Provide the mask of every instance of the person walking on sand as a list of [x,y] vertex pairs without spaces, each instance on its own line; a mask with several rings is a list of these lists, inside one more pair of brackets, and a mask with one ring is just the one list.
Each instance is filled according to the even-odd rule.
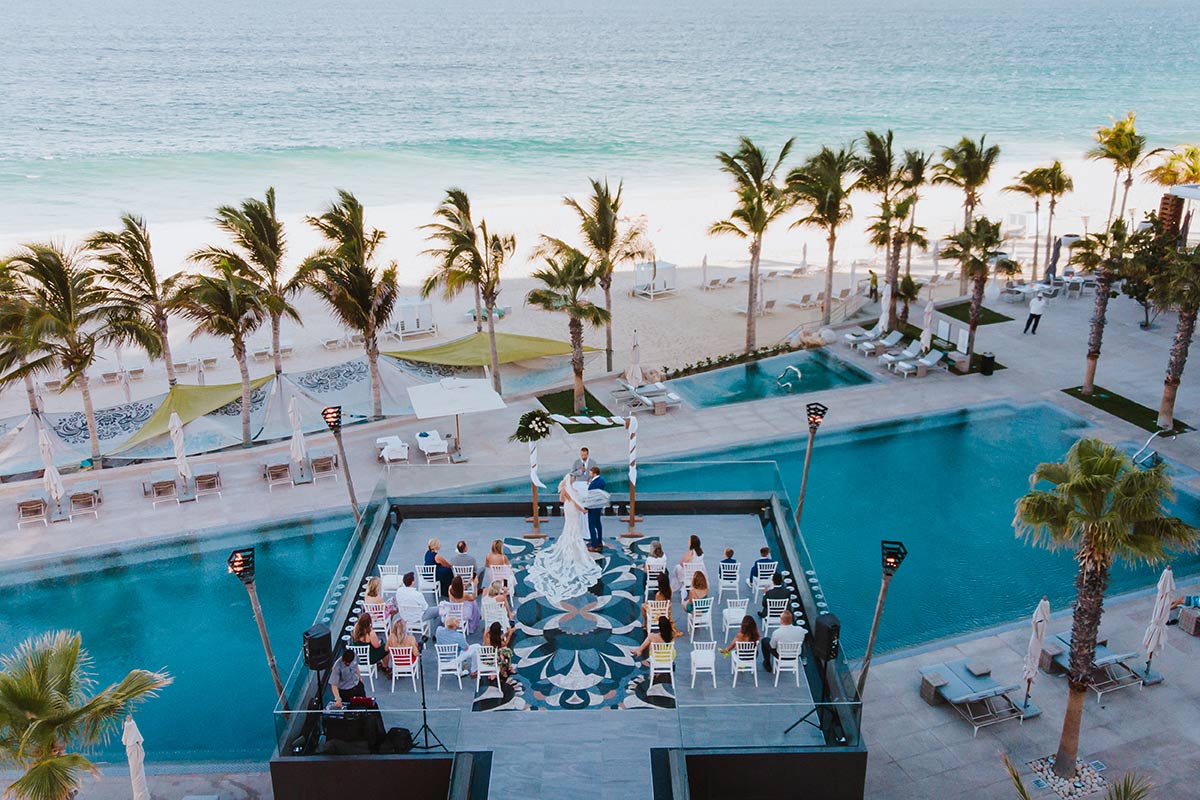
[[869,270],[869,298],[871,302],[877,302],[879,299],[879,286],[877,273],[873,270]]
[[1035,298],[1030,302],[1028,318],[1025,324],[1023,333],[1028,334],[1036,335],[1040,320],[1046,308],[1047,303],[1042,292],[1038,292]]

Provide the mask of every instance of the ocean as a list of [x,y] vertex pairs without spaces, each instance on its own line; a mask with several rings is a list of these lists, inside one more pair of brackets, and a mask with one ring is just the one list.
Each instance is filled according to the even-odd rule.
[[746,134],[774,148],[795,135],[798,155],[857,136],[865,128],[894,128],[900,147],[932,148],[986,132],[1010,157],[1078,157],[1096,126],[1132,108],[1155,146],[1200,140],[1200,14],[1189,0],[1015,0],[847,0],[837,3],[771,0],[746,4],[698,0],[462,0],[453,4],[367,1],[343,4],[296,0],[178,0],[6,0],[0,17],[0,236],[110,225],[120,210],[139,211],[156,221],[201,219],[214,207],[276,185],[284,212],[313,211],[339,187],[352,188],[368,205],[437,200],[442,188],[457,183],[515,195],[558,194],[594,175],[622,176],[630,185],[685,186],[715,174],[714,153]]

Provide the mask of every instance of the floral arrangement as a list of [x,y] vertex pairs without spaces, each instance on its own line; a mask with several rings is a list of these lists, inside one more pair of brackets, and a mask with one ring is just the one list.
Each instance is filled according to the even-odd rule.
[[510,441],[517,441],[526,443],[539,441],[548,437],[551,433],[553,422],[548,412],[544,410],[534,410],[525,413],[520,418],[515,433],[510,437]]

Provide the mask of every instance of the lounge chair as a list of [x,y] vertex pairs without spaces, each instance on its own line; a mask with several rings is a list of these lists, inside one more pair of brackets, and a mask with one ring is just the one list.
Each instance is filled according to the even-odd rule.
[[800,278],[806,276],[808,269],[805,265],[800,267],[797,267],[788,272],[783,273],[783,277],[790,278]]
[[924,377],[929,369],[934,367],[941,361],[945,354],[937,350],[930,350],[927,354],[914,361],[897,361],[892,366],[892,370],[906,378],[914,374],[918,377]]
[[417,436],[418,449],[425,455],[427,462],[431,463],[438,460],[450,463],[449,446],[447,441],[443,439],[437,430],[419,432]]
[[195,367],[197,362],[192,359],[186,359],[182,360],[173,360],[172,367],[176,373],[190,373]]
[[78,514],[91,514],[98,519],[98,507],[101,501],[99,488],[95,481],[87,481],[83,483],[68,489],[69,506],[71,519]]
[[878,352],[883,352],[889,350],[899,344],[903,337],[902,331],[892,330],[880,339],[871,340],[858,343],[854,346],[866,357],[870,357],[874,355]]
[[1007,694],[1020,689],[1020,684],[1001,685],[991,677],[989,668],[964,658],[954,661],[929,665],[918,669],[922,676],[921,695],[929,705],[949,704],[966,720],[971,724],[976,735],[981,728],[1011,719],[1023,720],[1021,709]]
[[281,358],[286,358],[291,356],[294,351],[294,345],[289,341],[283,341],[280,345],[279,351]]
[[279,485],[294,485],[291,472],[291,464],[286,462],[280,463],[264,464],[263,469],[263,476],[267,480],[269,491],[273,491],[274,486]]
[[645,394],[638,392],[634,392],[624,406],[631,414],[643,411],[652,411],[656,416],[665,414],[672,408],[682,405],[682,399],[677,395],[671,392],[652,394]]
[[327,350],[333,350],[340,349],[346,346],[346,341],[344,337],[329,337],[322,340],[322,347]]
[[[1088,688],[1097,693],[1097,703],[1101,702],[1104,694],[1137,685],[1140,689],[1144,680],[1124,662],[1141,657],[1139,652],[1116,653],[1109,649],[1106,640],[1097,643],[1093,657],[1093,671],[1088,683]],[[1070,632],[1064,632],[1049,638],[1043,649],[1043,662],[1048,655],[1056,671],[1068,672],[1070,667],[1071,637]]]
[[920,357],[922,347],[919,339],[913,339],[904,350],[898,353],[892,352],[884,353],[878,357],[878,362],[881,366],[888,367],[899,361],[909,361],[914,360]]
[[216,356],[203,356],[200,360],[203,367],[206,370],[216,369],[219,364],[219,358]]
[[876,340],[884,334],[883,329],[874,329],[869,331],[860,329],[857,331],[843,334],[843,341],[850,347],[856,347],[858,344]]
[[314,484],[319,478],[330,476],[337,480],[338,456],[333,452],[324,448],[314,448],[310,453],[310,463]]
[[774,309],[777,302],[775,299],[766,300],[766,301],[763,305],[762,314],[766,315],[771,313]]
[[738,280],[737,276],[733,276],[728,278],[721,284],[722,288],[728,288],[733,286]]
[[59,378],[53,378],[43,381],[44,388],[49,391],[60,391],[63,385],[63,380]]
[[38,497],[27,497],[17,502],[18,524],[18,529],[24,524],[40,521],[48,528],[48,504],[44,498]]
[[707,291],[716,289],[721,288],[721,279],[711,279],[706,283],[701,285],[702,290]]
[[380,460],[389,467],[394,464],[407,464],[409,460],[409,447],[407,443],[401,441],[387,444],[380,453]]
[[271,360],[273,356],[273,350],[269,347],[253,348],[252,355],[255,361],[265,362]]
[[150,496],[152,499],[152,506],[156,508],[159,503],[175,501],[178,505],[179,500],[178,495],[178,487],[176,482],[173,478],[168,480],[155,480],[150,487]]
[[220,471],[216,464],[210,463],[196,465],[193,469],[193,477],[196,498],[206,495],[215,495],[219,497],[222,495],[222,484]]
[[145,368],[143,367],[132,367],[127,370],[128,376],[131,381],[139,381],[144,378]]
[[120,377],[120,371],[108,371],[101,373],[101,379],[104,384],[112,384],[117,383]]
[[779,270],[770,270],[764,277],[763,275],[763,280],[772,280],[779,276]]
[[786,305],[795,308],[804,309],[811,306],[812,297],[811,293],[803,295],[800,299],[793,299],[786,301]]

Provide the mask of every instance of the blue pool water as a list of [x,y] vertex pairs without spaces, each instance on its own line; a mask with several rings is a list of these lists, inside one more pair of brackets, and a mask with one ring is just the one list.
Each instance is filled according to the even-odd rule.
[[[225,560],[233,547],[256,546],[257,588],[281,673],[285,678],[297,653],[301,634],[313,619],[353,529],[352,520],[342,514],[221,534],[187,546],[177,545],[104,563],[85,563],[23,586],[16,582],[29,577],[0,573],[0,652],[8,652],[23,639],[51,629],[76,629],[93,657],[100,687],[111,684],[133,668],[166,669],[176,681],[135,714],[145,739],[148,760],[164,762],[191,761],[262,760],[270,755],[275,736],[271,713],[276,697],[245,589],[227,573]],[[125,754],[118,736],[97,754],[98,760],[124,762]]]
[[694,406],[706,407],[737,403],[783,395],[808,393],[846,386],[860,385],[874,380],[867,372],[821,349],[800,351],[675,379],[669,382],[669,386]]

